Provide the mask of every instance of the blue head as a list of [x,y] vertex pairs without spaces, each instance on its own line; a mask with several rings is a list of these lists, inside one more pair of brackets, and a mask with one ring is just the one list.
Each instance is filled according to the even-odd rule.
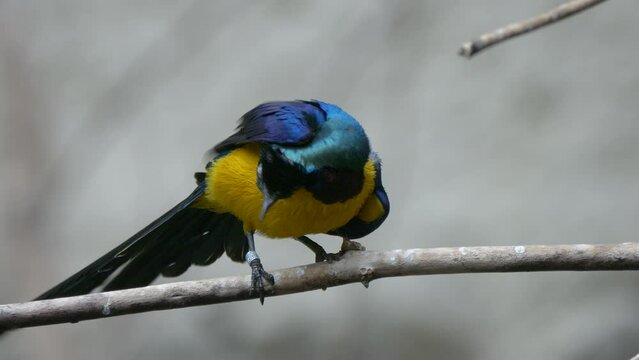
[[325,167],[348,170],[358,170],[363,168],[371,151],[369,141],[362,127],[357,120],[337,106],[332,104],[319,101],[313,101],[323,112],[324,118],[317,122],[318,127],[312,140],[303,146],[295,147],[279,147],[280,151],[290,160],[302,166],[309,172]]
[[335,105],[317,101],[306,101],[276,105],[280,110],[272,114],[281,121],[285,121],[289,134],[303,133],[307,130],[308,135],[296,143],[271,142],[262,149],[259,171],[259,182],[266,199],[263,213],[275,200],[288,197],[297,188],[304,187],[313,193],[314,197],[325,203],[333,203],[347,200],[360,192],[363,185],[363,170],[370,153],[369,141],[361,125],[351,116]]

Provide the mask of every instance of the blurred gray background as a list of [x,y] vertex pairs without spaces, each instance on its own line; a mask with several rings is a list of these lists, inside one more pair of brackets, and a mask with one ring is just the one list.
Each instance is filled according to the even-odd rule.
[[[552,8],[561,1],[260,1],[42,1],[0,0],[0,303],[28,301],[120,243],[184,197],[194,188],[193,172],[202,169],[202,153],[232,132],[239,115],[266,100],[315,98],[337,103],[361,121],[384,161],[385,184],[392,203],[392,214],[381,228],[362,242],[370,249],[454,246],[576,243],[617,243],[637,240],[639,229],[639,94],[637,1],[611,1],[553,26],[495,47],[469,61],[455,55],[460,43],[480,33]],[[359,284],[267,300],[264,307],[252,301],[21,330],[0,342],[0,359],[377,359],[400,358],[453,359],[625,359],[639,352],[639,279],[637,274],[592,272],[444,275],[379,280],[366,290]],[[294,241],[259,239],[257,246],[268,270],[312,262],[314,255]],[[223,259],[210,267],[192,269],[179,280],[248,274],[248,267]],[[337,251],[339,239],[320,238],[328,250]]]

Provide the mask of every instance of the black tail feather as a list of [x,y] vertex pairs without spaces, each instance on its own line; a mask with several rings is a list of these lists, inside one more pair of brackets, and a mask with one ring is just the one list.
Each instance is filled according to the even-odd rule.
[[158,275],[177,276],[183,273],[192,264],[203,265],[212,263],[226,251],[234,261],[242,261],[248,248],[247,240],[244,236],[241,222],[230,214],[220,214],[190,206],[204,194],[205,183],[201,181],[192,194],[173,208],[129,239],[72,276],[35,299],[41,300],[85,294],[90,292],[102,284],[117,270],[126,264],[123,270],[118,274],[104,287],[105,291],[144,286],[156,279]]
[[196,265],[209,265],[215,261],[224,254],[225,250],[224,241],[217,241],[217,239],[228,237],[229,238],[233,237],[237,233],[241,234],[242,241],[246,242],[243,232],[232,229],[232,224],[237,223],[241,229],[241,224],[236,218],[229,214],[223,214],[217,217],[217,221],[211,229],[194,248],[192,263]]
[[[197,223],[200,217],[200,213],[209,212],[205,210],[189,208],[177,214],[160,228],[155,237],[145,245],[138,254],[104,287],[104,291],[109,291],[144,286],[155,280],[169,260],[174,255],[170,251],[182,246],[188,239],[179,237],[180,233],[188,231],[195,231],[192,226]],[[192,212],[196,212],[197,217],[188,217]]]
[[226,231],[227,236],[224,237],[224,246],[226,254],[234,261],[239,262],[244,262],[246,253],[249,251],[248,242],[244,233],[242,223],[231,215],[226,213],[229,227]]

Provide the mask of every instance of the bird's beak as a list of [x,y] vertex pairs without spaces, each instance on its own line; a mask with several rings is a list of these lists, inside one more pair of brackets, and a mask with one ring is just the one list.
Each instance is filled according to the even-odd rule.
[[267,212],[270,208],[276,201],[276,199],[273,199],[267,192],[263,192],[263,201],[261,210],[259,216],[259,221],[263,221],[264,218]]

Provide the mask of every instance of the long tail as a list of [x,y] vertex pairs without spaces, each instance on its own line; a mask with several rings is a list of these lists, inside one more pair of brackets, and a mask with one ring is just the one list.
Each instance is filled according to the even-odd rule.
[[204,181],[199,181],[199,185],[188,197],[159,218],[120,245],[56,286],[34,299],[41,300],[85,294],[90,292],[106,281],[113,273],[124,265],[123,269],[104,286],[105,291],[145,286],[149,284],[161,274],[169,277],[181,275],[191,264],[200,265],[211,264],[226,252],[232,260],[242,262],[249,246],[243,232],[241,222],[231,214],[220,214],[190,206],[204,194],[205,186]]

